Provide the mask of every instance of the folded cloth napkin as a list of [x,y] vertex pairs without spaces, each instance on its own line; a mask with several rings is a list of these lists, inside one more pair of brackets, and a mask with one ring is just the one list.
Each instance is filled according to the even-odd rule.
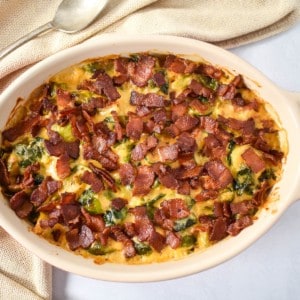
[[[32,64],[58,51],[82,42],[93,36],[110,32],[116,32],[124,34],[166,34],[184,36],[214,43],[227,48],[241,45],[270,36],[285,30],[297,22],[300,17],[300,0],[254,0],[250,1],[230,0],[110,0],[105,9],[94,23],[86,29],[76,34],[68,34],[56,31],[46,33],[24,45],[0,61],[0,93],[11,81]],[[20,299],[46,299],[50,297],[51,270],[37,258],[29,253],[0,229],[0,258],[0,299],[16,299],[19,295]],[[61,0],[37,0],[33,1],[5,0],[0,0],[0,9],[1,13],[0,24],[1,31],[0,48],[3,48],[30,31],[51,20]]]
[[22,300],[32,300],[51,299],[51,267],[43,262],[37,257],[28,251],[16,241],[13,239],[0,227],[0,245],[1,243],[0,252],[0,299],[11,300],[19,299]]

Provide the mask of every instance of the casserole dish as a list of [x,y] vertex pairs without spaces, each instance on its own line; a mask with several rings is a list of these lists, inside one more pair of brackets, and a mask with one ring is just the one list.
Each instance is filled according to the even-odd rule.
[[19,220],[5,203],[1,201],[1,225],[14,237],[29,249],[48,262],[67,271],[94,278],[117,281],[149,281],[167,279],[195,273],[215,265],[233,256],[248,246],[264,233],[279,217],[283,212],[298,196],[297,184],[299,173],[294,166],[298,165],[297,149],[299,149],[299,141],[294,141],[291,145],[291,138],[299,127],[297,120],[299,112],[297,105],[292,99],[298,97],[280,91],[258,72],[235,56],[223,50],[208,44],[188,39],[162,36],[140,37],[122,37],[113,35],[104,37],[59,53],[48,59],[38,64],[19,78],[12,86],[3,93],[0,104],[0,111],[3,113],[0,128],[3,128],[6,120],[15,103],[11,100],[20,97],[26,98],[32,90],[52,75],[65,67],[89,58],[111,54],[129,53],[145,51],[168,52],[192,56],[196,54],[212,63],[226,68],[233,72],[237,72],[243,75],[246,80],[247,85],[267,101],[271,103],[276,112],[280,112],[281,125],[286,129],[289,142],[289,153],[284,169],[282,179],[272,193],[272,200],[268,210],[261,211],[260,218],[253,225],[245,230],[237,237],[224,240],[204,252],[191,255],[183,260],[164,263],[140,266],[131,266],[108,264],[99,266],[90,261],[77,256],[51,245],[29,232],[23,222]]

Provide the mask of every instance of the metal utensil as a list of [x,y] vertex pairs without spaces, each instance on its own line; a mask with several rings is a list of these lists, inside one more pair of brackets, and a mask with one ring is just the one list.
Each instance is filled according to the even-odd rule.
[[0,59],[1,59],[14,50],[28,41],[44,32],[51,30],[56,30],[68,33],[73,33],[81,30],[85,28],[95,20],[95,19],[104,8],[108,1],[109,0],[63,0],[57,9],[56,13],[53,20],[41,26],[19,39],[15,42],[0,51]]

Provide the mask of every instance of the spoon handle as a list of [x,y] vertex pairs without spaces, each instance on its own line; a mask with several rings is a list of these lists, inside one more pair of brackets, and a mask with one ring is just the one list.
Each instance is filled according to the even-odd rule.
[[19,39],[13,43],[6,47],[0,51],[0,60],[14,50],[27,42],[33,38],[39,35],[44,32],[49,30],[53,28],[51,22],[49,22],[37,28]]

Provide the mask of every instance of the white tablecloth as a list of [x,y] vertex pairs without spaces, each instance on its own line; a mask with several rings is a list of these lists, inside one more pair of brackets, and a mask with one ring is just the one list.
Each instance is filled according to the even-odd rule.
[[[214,299],[273,300],[293,300],[300,299],[300,203],[299,201],[288,209],[275,226],[257,242],[245,251],[231,260],[211,269],[198,274],[175,280],[153,283],[118,283],[99,281],[82,277],[59,270],[55,268],[53,282],[53,300],[88,300],[92,299],[111,300],[154,300],[166,299],[179,300],[201,299],[210,300]],[[260,42],[231,50],[236,54],[252,64],[278,85],[288,90],[300,91],[300,23],[297,26],[286,32]]]

